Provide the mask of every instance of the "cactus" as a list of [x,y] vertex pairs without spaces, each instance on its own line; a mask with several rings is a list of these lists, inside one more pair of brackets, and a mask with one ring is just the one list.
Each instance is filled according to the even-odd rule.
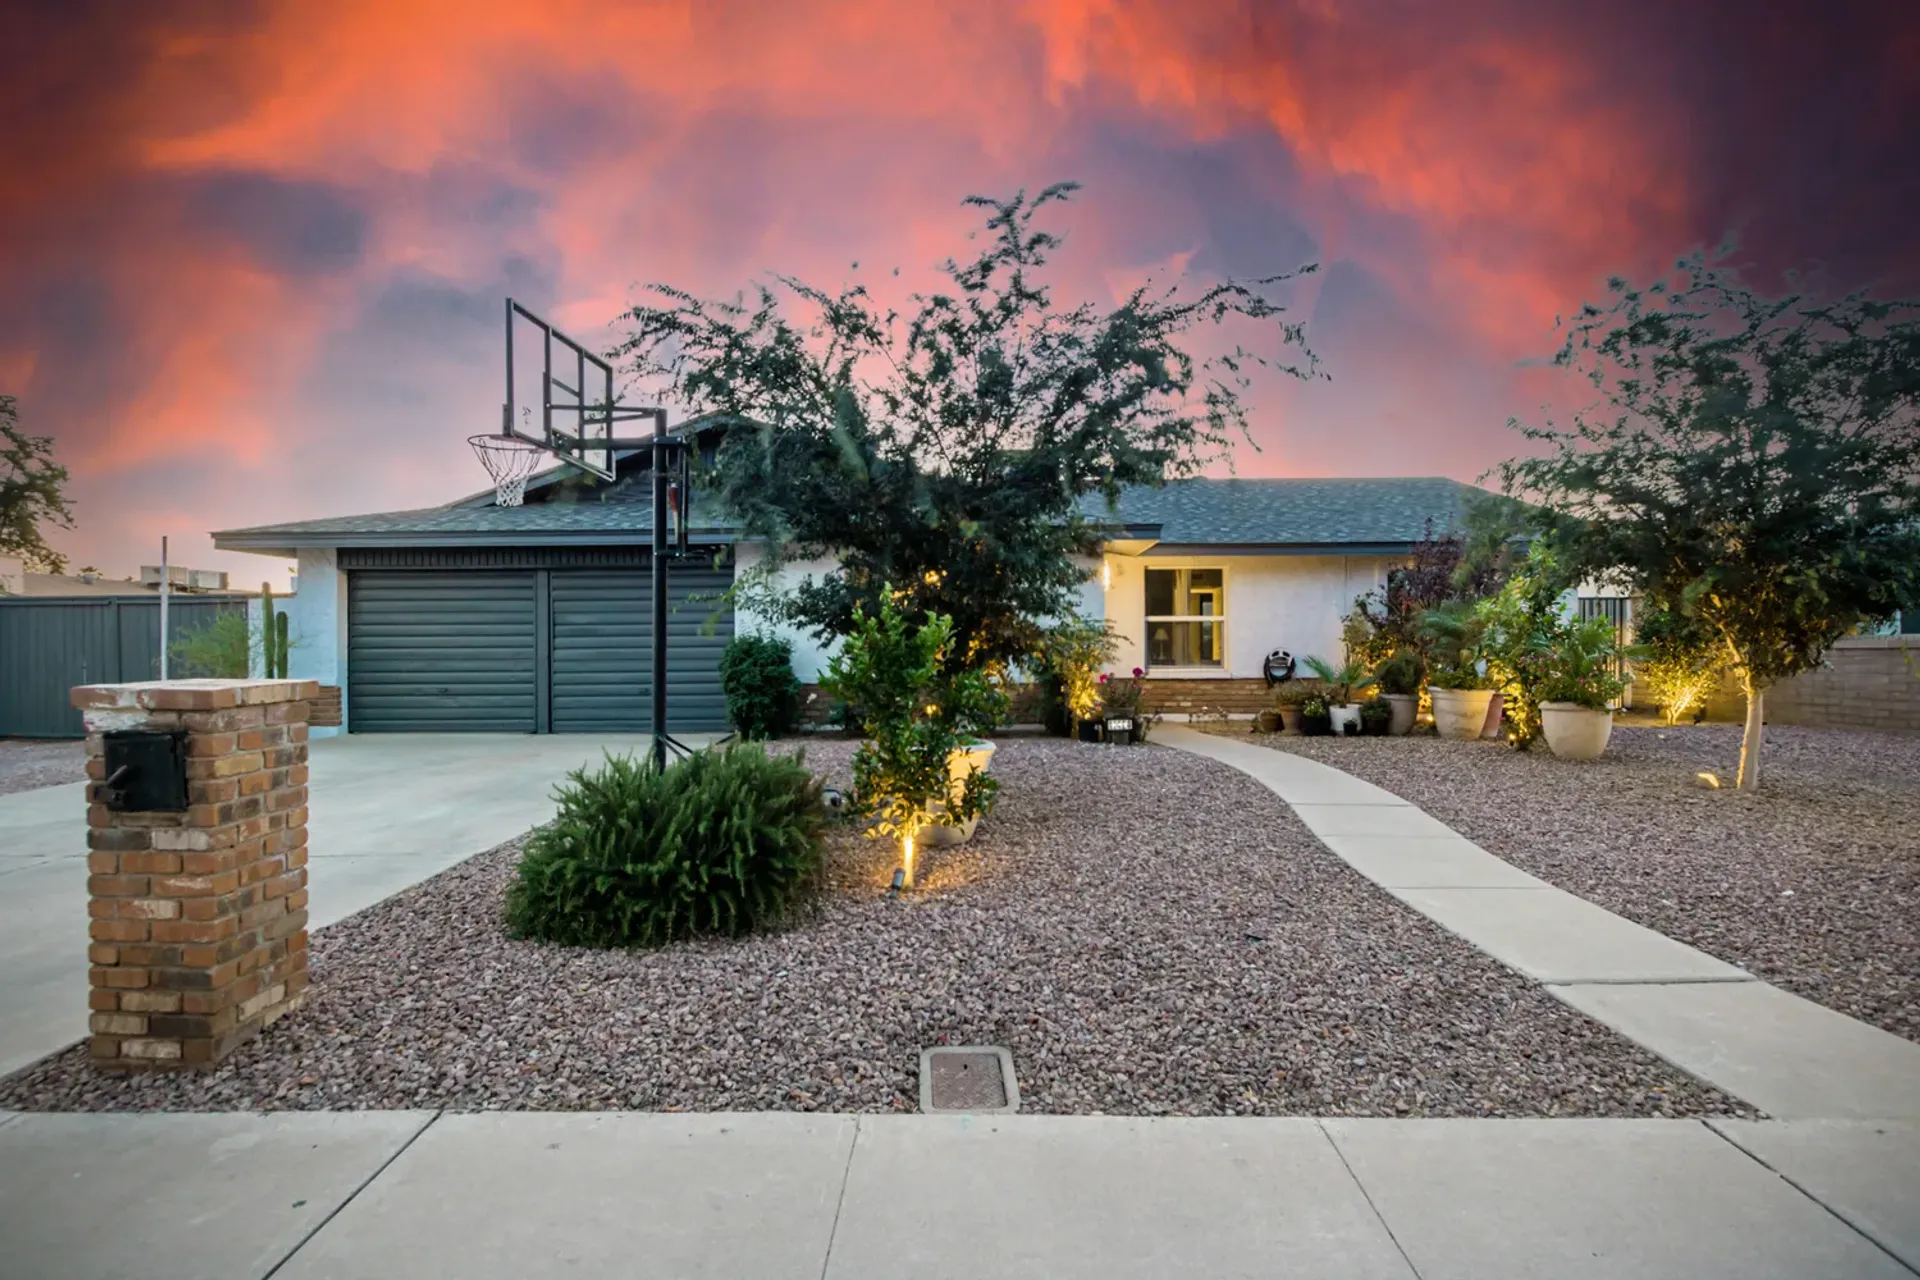
[[286,612],[274,610],[274,598],[270,584],[262,582],[262,619],[263,677],[269,679],[286,679],[288,670],[288,618]]

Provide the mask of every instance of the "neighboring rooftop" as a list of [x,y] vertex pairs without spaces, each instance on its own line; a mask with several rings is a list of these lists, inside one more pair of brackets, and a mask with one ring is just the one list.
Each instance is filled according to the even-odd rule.
[[1336,547],[1403,548],[1421,539],[1430,519],[1437,531],[1463,528],[1469,503],[1490,493],[1478,487],[1443,477],[1411,478],[1249,479],[1197,479],[1124,491],[1114,513],[1097,494],[1084,501],[1082,510],[1095,519],[1113,519],[1135,532],[1157,528],[1160,546]]

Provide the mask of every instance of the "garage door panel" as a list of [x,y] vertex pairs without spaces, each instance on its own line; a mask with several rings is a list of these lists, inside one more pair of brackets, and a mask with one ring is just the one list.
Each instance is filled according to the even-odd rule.
[[[559,571],[552,573],[552,726],[555,731],[643,732],[651,727],[650,669],[651,651],[650,572],[639,569]],[[733,633],[731,609],[717,611],[717,597],[731,585],[731,571],[672,567],[669,572],[669,729],[680,733],[725,729],[725,710],[718,679],[719,653]],[[715,635],[703,635],[711,622]]]
[[354,571],[349,578],[349,724],[354,731],[466,731],[531,732],[535,729],[536,655],[535,575],[530,571],[493,573],[465,571]]

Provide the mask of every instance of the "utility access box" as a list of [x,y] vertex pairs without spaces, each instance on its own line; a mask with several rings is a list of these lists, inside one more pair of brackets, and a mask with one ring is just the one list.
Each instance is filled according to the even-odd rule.
[[105,780],[102,786],[105,802],[110,810],[125,812],[185,811],[189,806],[186,770],[186,733],[149,730],[119,730],[103,734]]

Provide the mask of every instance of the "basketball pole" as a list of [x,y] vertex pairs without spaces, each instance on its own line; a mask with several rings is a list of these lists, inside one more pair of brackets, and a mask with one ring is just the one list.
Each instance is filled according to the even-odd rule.
[[652,517],[651,542],[652,630],[651,699],[652,736],[651,747],[652,764],[656,773],[664,773],[667,761],[667,671],[668,581],[666,559],[666,502],[667,498],[665,412],[660,410],[653,417],[652,450]]

